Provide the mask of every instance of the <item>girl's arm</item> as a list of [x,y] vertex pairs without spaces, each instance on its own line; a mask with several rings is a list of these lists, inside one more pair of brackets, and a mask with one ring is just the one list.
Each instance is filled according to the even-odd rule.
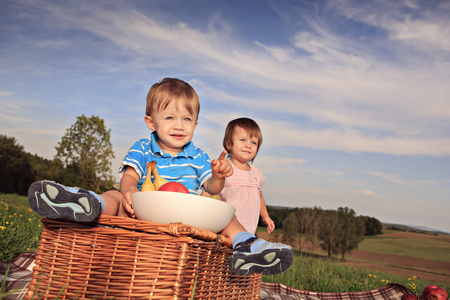
[[260,215],[262,219],[262,221],[266,224],[267,228],[267,232],[270,234],[275,228],[274,222],[273,221],[270,217],[268,213],[264,198],[262,194],[262,191],[259,191],[261,204]]

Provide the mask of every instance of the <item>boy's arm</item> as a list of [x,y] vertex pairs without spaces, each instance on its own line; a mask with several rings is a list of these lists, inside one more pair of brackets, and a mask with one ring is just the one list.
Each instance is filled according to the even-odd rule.
[[220,193],[224,186],[225,181],[225,177],[230,177],[233,173],[233,169],[229,161],[225,157],[227,153],[225,149],[220,155],[217,160],[212,160],[211,163],[212,176],[204,183],[204,187],[207,192],[212,195],[216,195]]
[[262,191],[259,191],[261,204],[260,207],[260,215],[262,219],[263,222],[265,223],[267,227],[267,231],[269,234],[275,229],[275,225],[273,221],[270,217],[268,213],[264,198],[262,194]]
[[129,214],[134,216],[134,211],[132,208],[131,198],[131,194],[139,191],[138,187],[138,183],[140,179],[138,173],[131,167],[127,167],[122,177],[120,183],[120,191],[124,196],[126,202],[122,203],[122,204],[124,208]]

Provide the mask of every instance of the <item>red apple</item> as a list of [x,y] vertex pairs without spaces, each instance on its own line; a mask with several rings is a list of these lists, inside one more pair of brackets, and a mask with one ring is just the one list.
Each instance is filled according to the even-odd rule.
[[402,300],[418,300],[418,298],[415,294],[409,293],[405,294],[404,294],[401,299]]
[[430,300],[446,300],[448,299],[448,295],[444,288],[438,287],[435,285],[430,285],[424,288],[424,290],[420,296],[419,299]]
[[177,182],[168,182],[164,184],[157,190],[160,191],[165,191],[176,192],[185,193],[189,194],[189,190],[182,184]]
[[426,295],[427,295],[430,289],[433,289],[438,287],[435,285],[429,285],[425,287],[423,291],[420,295],[419,298],[420,300],[424,300],[426,299]]

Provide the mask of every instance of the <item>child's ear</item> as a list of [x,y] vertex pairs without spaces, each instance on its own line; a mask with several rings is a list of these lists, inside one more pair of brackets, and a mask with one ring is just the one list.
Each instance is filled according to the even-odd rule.
[[156,129],[154,125],[154,123],[151,117],[149,116],[145,116],[145,118],[144,119],[147,126],[150,130],[155,131],[156,131]]
[[229,154],[232,147],[228,141],[225,146],[226,146],[225,150],[227,151],[227,154]]

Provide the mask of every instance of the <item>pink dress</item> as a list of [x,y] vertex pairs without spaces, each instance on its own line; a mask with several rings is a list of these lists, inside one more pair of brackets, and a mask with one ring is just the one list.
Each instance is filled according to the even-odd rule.
[[219,195],[219,199],[232,205],[237,209],[235,214],[238,220],[248,232],[255,234],[260,216],[261,200],[259,192],[261,191],[264,183],[263,174],[259,169],[251,165],[250,164],[251,171],[244,171],[237,168],[232,164],[234,172],[232,176],[225,178],[225,186]]

